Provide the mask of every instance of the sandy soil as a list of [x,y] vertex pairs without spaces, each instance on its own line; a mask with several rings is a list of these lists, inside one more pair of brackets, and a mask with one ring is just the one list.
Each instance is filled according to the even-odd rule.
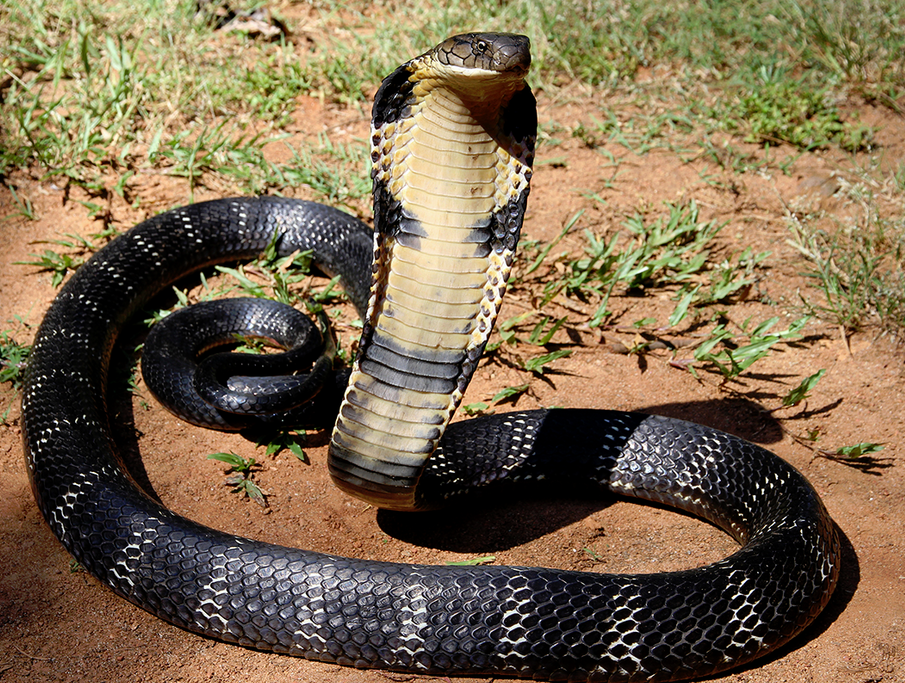
[[[616,352],[620,343],[631,345],[633,334],[616,328],[599,331],[573,326],[581,345],[516,404],[521,409],[552,405],[638,410],[693,420],[740,435],[770,448],[802,471],[819,491],[842,533],[845,551],[841,582],[825,614],[788,647],[746,669],[713,679],[738,683],[867,683],[905,681],[905,519],[903,470],[900,457],[905,409],[902,354],[888,339],[869,331],[844,342],[835,328],[813,322],[800,343],[782,347],[729,388],[706,372],[700,381],[670,364],[667,350],[634,356]],[[262,459],[262,452],[241,437],[191,428],[162,410],[139,384],[138,394],[114,393],[124,449],[140,451],[138,474],[168,506],[198,521],[244,535],[350,556],[430,563],[494,554],[498,564],[527,564],[595,571],[655,572],[701,565],[732,553],[735,543],[709,525],[664,509],[613,499],[554,499],[467,507],[432,515],[408,528],[408,518],[374,510],[333,490],[326,476],[324,435],[311,435],[306,465],[287,453],[266,459],[257,480],[270,495],[268,510],[228,492],[221,466],[205,459],[208,453],[227,450]],[[220,681],[372,683],[421,677],[342,669],[238,648],[185,633],[120,600],[84,572],[71,570],[69,557],[49,531],[33,503],[23,462],[18,403],[10,385],[1,385],[0,406],[13,405],[0,433],[0,677],[5,681]],[[776,170],[734,176],[701,158],[689,162],[664,149],[639,157],[612,143],[602,147],[623,161],[615,182],[601,152],[568,137],[559,146],[542,148],[524,232],[533,239],[552,239],[579,207],[588,209],[579,227],[612,231],[642,203],[659,211],[663,201],[697,200],[704,217],[730,221],[720,238],[720,259],[747,246],[772,250],[753,297],[727,307],[731,320],[764,319],[796,301],[796,290],[805,287],[799,255],[787,244],[787,208],[801,205],[839,215],[853,209],[837,189],[856,175],[851,159],[826,152],[802,155],[785,175]],[[24,175],[13,180],[34,205],[38,220],[11,219],[0,223],[0,318],[21,342],[28,342],[54,294],[48,274],[16,263],[45,247],[35,243],[68,232],[89,235],[101,227],[76,200],[88,198],[76,188],[61,189],[51,181]],[[128,203],[112,193],[106,198],[109,220],[121,230],[156,212],[187,201],[187,188],[173,179],[146,171],[133,179]],[[328,128],[332,137],[367,136],[363,114],[302,99],[295,133],[306,137]],[[857,466],[820,457],[790,437],[817,429],[826,449],[870,440],[887,444],[875,459]],[[879,127],[878,140],[890,165],[905,157],[905,121],[865,105],[860,118]],[[484,363],[464,402],[486,400],[501,387],[525,381],[524,375],[503,363]],[[657,295],[614,300],[621,325],[649,316],[665,320],[675,303]],[[541,119],[570,126],[584,119],[604,102],[558,103],[539,93]],[[779,410],[781,396],[820,367],[828,371],[805,406]],[[525,295],[516,295],[503,310],[504,319],[531,306]],[[196,193],[196,200],[226,195],[230,189],[215,185]],[[0,216],[15,212],[8,192],[0,193]],[[597,192],[607,203],[590,207],[579,191]],[[756,155],[764,152],[733,138],[732,145]],[[577,249],[578,237],[569,236],[562,247]],[[772,149],[779,159],[792,149]],[[339,329],[349,339],[355,330]]]

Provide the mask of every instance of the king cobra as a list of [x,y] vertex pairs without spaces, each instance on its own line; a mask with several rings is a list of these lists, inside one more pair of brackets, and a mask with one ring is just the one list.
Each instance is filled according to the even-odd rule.
[[[24,445],[35,499],[53,532],[81,565],[120,596],[180,628],[230,643],[344,665],[441,674],[485,674],[574,681],[672,681],[707,675],[749,662],[789,641],[814,620],[828,602],[839,574],[840,548],[835,528],[813,487],[779,457],[734,436],[675,419],[600,410],[540,410],[481,417],[448,425],[492,329],[511,267],[527,199],[536,126],[535,100],[524,80],[530,63],[528,38],[504,33],[456,35],[390,74],[377,92],[372,121],[374,232],[353,217],[317,204],[271,197],[224,199],[173,210],[147,220],[103,247],[69,279],[46,314],[33,347],[23,399]],[[574,487],[580,482],[689,511],[714,523],[740,541],[741,549],[722,561],[690,570],[647,575],[586,573],[543,568],[424,566],[345,558],[241,538],[185,520],[146,495],[124,469],[111,430],[105,395],[112,345],[129,317],[171,282],[210,264],[253,258],[273,243],[281,255],[311,249],[318,269],[339,277],[364,321],[360,347],[339,411],[329,451],[329,472],[342,489],[380,506],[402,510],[434,507],[471,491],[529,481]]]

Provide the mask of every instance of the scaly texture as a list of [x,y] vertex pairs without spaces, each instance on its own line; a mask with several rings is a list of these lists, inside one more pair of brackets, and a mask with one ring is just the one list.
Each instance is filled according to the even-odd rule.
[[524,79],[530,64],[529,42],[524,36],[470,34],[454,37],[400,67],[384,81],[375,99],[371,136],[375,208],[375,253],[372,292],[357,356],[332,437],[329,464],[334,481],[342,489],[379,507],[403,510],[418,509],[417,482],[428,458],[435,450],[466,389],[496,319],[509,276],[528,196],[536,128],[535,102]]
[[615,492],[674,505],[710,519],[745,544],[734,556],[701,569],[653,575],[606,575],[520,567],[440,567],[355,560],[271,545],[222,533],[177,516],[146,496],[123,469],[110,430],[105,396],[111,346],[127,317],[175,278],[214,262],[249,257],[263,250],[276,234],[280,253],[310,248],[320,269],[340,275],[359,311],[368,308],[372,233],[355,219],[318,205],[271,198],[221,200],[175,210],[146,221],[104,247],[69,280],[49,310],[36,336],[23,395],[23,430],[28,468],[36,501],[54,533],[84,567],[120,595],[177,626],[229,642],[341,664],[447,674],[506,674],[524,677],[600,681],[669,681],[713,673],[751,660],[785,643],[811,622],[829,600],[839,572],[839,543],[832,523],[814,490],[799,473],[779,458],[738,438],[678,420],[606,411],[538,411],[481,418],[450,425],[418,483],[419,502],[429,507],[478,488],[542,479],[571,489],[583,481]]

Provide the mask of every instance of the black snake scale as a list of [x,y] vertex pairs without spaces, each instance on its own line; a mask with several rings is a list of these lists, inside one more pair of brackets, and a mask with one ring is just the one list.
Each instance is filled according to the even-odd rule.
[[[198,426],[225,431],[237,431],[253,427],[296,428],[304,427],[319,428],[333,420],[348,379],[347,373],[334,373],[336,346],[331,334],[323,334],[303,312],[276,300],[241,297],[202,302],[174,311],[151,329],[143,347],[141,370],[146,384],[160,403],[183,420]],[[235,345],[237,337],[260,338],[286,351],[276,354],[244,354],[218,351],[219,347]],[[320,320],[322,330],[329,328],[329,320]],[[322,310],[317,316],[326,317]]]
[[181,628],[240,645],[354,666],[452,674],[504,674],[539,679],[609,681],[676,680],[702,676],[750,661],[788,641],[812,621],[829,600],[839,572],[839,544],[834,527],[816,493],[798,472],[773,454],[733,436],[677,420],[637,414],[575,410],[518,412],[455,423],[449,427],[417,485],[424,501],[442,501],[476,489],[523,481],[546,481],[573,489],[578,481],[678,507],[712,520],[744,545],[727,559],[699,569],[651,575],[606,575],[537,568],[420,566],[343,558],[241,538],[198,525],[167,510],[143,493],[123,468],[110,430],[105,394],[111,347],[127,318],[170,281],[211,263],[252,257],[261,252],[278,232],[280,253],[312,248],[322,270],[339,274],[358,309],[366,310],[373,235],[357,220],[320,205],[275,198],[239,198],[198,204],[160,214],[111,242],[75,273],[52,304],[35,339],[23,399],[23,428],[28,468],[36,501],[55,535],[86,569],[121,596]]

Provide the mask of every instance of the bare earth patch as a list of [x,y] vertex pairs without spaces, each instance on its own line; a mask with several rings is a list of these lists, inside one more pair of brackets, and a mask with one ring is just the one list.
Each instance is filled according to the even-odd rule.
[[[700,381],[668,363],[672,352],[655,350],[639,356],[613,352],[632,343],[632,331],[575,329],[582,343],[516,403],[519,410],[553,405],[653,412],[695,421],[737,434],[771,449],[802,471],[818,490],[843,534],[844,562],[840,584],[825,614],[791,645],[748,668],[713,680],[752,683],[867,683],[905,681],[905,482],[900,457],[905,411],[902,353],[887,338],[868,331],[845,342],[834,327],[812,322],[800,343],[782,346],[727,388],[716,375],[703,371]],[[232,494],[223,484],[223,466],[205,459],[208,453],[230,450],[262,459],[261,451],[240,436],[209,432],[183,424],[159,407],[140,384],[134,396],[121,390],[112,396],[123,443],[139,481],[146,481],[167,506],[200,522],[243,535],[342,555],[408,562],[437,563],[493,554],[497,564],[538,565],[601,572],[655,572],[699,566],[732,553],[735,543],[709,525],[665,509],[614,499],[550,499],[459,508],[418,520],[373,509],[336,491],[328,482],[324,434],[310,436],[307,465],[287,453],[265,460],[257,481],[269,494],[269,510]],[[82,571],[70,571],[70,559],[44,523],[33,500],[23,462],[18,401],[6,383],[0,387],[0,406],[14,405],[0,432],[0,678],[4,681],[138,681],[375,682],[417,680],[423,677],[346,669],[242,649],[182,632],[120,599]],[[850,158],[829,152],[803,154],[785,175],[775,169],[734,175],[705,158],[687,159],[665,149],[638,156],[610,141],[596,149],[569,137],[558,146],[542,148],[524,230],[531,239],[552,240],[579,208],[587,209],[579,227],[613,231],[642,204],[660,213],[663,202],[696,200],[704,218],[730,221],[719,237],[720,258],[748,247],[772,251],[754,297],[726,307],[732,320],[765,319],[797,302],[797,290],[806,288],[799,254],[786,243],[788,207],[805,207],[841,214],[851,209],[837,188],[853,175]],[[28,342],[55,293],[47,273],[16,263],[46,248],[34,242],[59,238],[61,233],[91,234],[100,228],[77,200],[86,198],[77,187],[65,192],[50,181],[23,177],[15,181],[33,203],[38,220],[10,219],[0,223],[0,317],[20,342]],[[121,229],[188,199],[185,183],[148,171],[130,183],[129,204],[111,192],[108,209],[113,225]],[[307,137],[329,128],[333,137],[367,137],[367,119],[357,111],[328,109],[315,99],[302,100],[296,134]],[[869,441],[887,445],[866,468],[826,459],[791,439],[817,429],[827,449]],[[891,164],[905,157],[905,123],[887,112],[864,107],[860,119],[881,127],[877,138]],[[484,362],[464,402],[485,401],[504,386],[525,381],[525,375],[504,364]],[[649,316],[665,322],[676,302],[654,296],[614,299],[621,326]],[[552,104],[539,94],[541,120],[573,126],[601,103]],[[778,410],[781,398],[803,378],[823,368],[828,372],[805,405]],[[501,320],[527,309],[532,303],[518,298],[506,302]],[[195,200],[229,195],[229,187],[197,190]],[[0,192],[0,216],[16,212],[10,194]],[[615,179],[601,148],[623,161]],[[566,238],[560,248],[578,250],[580,229]],[[763,157],[763,150],[733,138],[734,147]],[[580,192],[595,192],[605,201],[590,204]],[[778,147],[771,152],[781,158],[794,150]],[[339,330],[347,340],[356,333],[348,326]]]

